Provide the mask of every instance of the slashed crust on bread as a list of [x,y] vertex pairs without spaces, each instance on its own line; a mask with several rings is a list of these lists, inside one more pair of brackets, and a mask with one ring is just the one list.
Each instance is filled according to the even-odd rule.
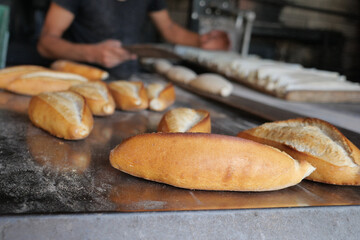
[[143,83],[135,81],[134,82],[124,81],[115,81],[108,84],[111,93],[114,98],[117,107],[122,110],[135,111],[145,109],[148,107],[148,99],[147,95],[146,90]]
[[353,144],[336,128],[332,125],[319,119],[310,118],[285,120],[271,123],[267,123],[255,128],[239,133],[238,136],[273,146],[285,151],[296,159],[301,159],[309,162],[317,168],[307,179],[327,183],[343,185],[360,185],[360,150]]
[[285,153],[271,147],[247,140],[230,136],[199,133],[153,133],[134,136],[124,141],[110,152],[110,162],[113,167],[134,176],[183,188],[207,190],[252,191],[267,191],[280,189],[294,185],[310,174],[315,169],[305,161],[298,162]]
[[101,69],[95,67],[66,60],[56,60],[51,66],[52,69],[59,71],[67,72],[81,75],[92,81],[104,80],[104,79],[108,78],[109,74],[109,73]]
[[112,96],[108,90],[106,84],[101,82],[97,81],[95,82],[90,82],[73,86],[69,90],[77,93],[81,95],[85,98],[86,102],[94,115],[101,116],[110,115],[114,113],[115,109],[115,104],[114,100]]
[[28,111],[30,119],[34,125],[43,129],[55,136],[62,138],[71,140],[82,139],[89,135],[93,126],[93,120],[91,112],[82,97],[75,93],[68,91],[63,92],[43,93],[33,97],[30,102]]
[[6,90],[16,93],[20,94],[29,95],[35,95],[39,94],[43,92],[48,92],[63,91],[67,90],[72,86],[78,84],[84,83],[88,81],[87,79],[79,75],[75,74],[59,72],[48,70],[50,71],[41,71],[33,72],[25,74],[9,83],[6,88]]
[[0,88],[6,88],[7,85],[12,81],[18,78],[22,75],[37,71],[43,71],[47,69],[45,68],[40,66],[32,65],[19,65],[21,66],[8,67],[0,70]]
[[169,107],[170,106],[175,102],[175,90],[172,84],[170,83],[166,85],[159,83],[152,83],[154,84],[149,84],[147,88],[147,93],[149,100],[149,108],[154,111],[162,111]]
[[211,133],[211,124],[210,115],[208,111],[202,110],[197,110],[189,108],[176,108],[166,112],[160,121],[158,128],[158,132],[196,132]]

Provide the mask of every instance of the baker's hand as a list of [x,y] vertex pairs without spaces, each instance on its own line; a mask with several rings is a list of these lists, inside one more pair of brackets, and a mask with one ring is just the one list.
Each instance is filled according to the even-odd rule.
[[228,36],[226,32],[218,30],[213,30],[209,32],[200,36],[200,47],[204,49],[211,50],[228,50],[230,46],[230,41]]
[[107,68],[111,68],[116,66],[128,60],[133,60],[137,58],[136,55],[130,53],[122,47],[122,45],[120,41],[111,39],[93,45],[92,50],[93,58],[94,56],[93,62],[94,62],[102,66]]

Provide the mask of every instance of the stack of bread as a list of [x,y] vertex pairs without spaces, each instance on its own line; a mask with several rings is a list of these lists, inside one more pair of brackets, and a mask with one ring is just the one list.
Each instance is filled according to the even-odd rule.
[[351,81],[347,81],[345,77],[336,72],[325,71],[305,68],[298,64],[293,64],[252,57],[243,58],[239,55],[228,52],[218,52],[202,50],[196,48],[178,47],[177,51],[183,58],[196,63],[230,78],[231,79],[256,89],[286,100],[324,102],[360,102],[360,85]]
[[166,85],[161,83],[148,84],[147,90],[142,82],[115,81],[108,84],[101,81],[108,77],[108,73],[100,69],[90,66],[69,61],[59,60],[50,65],[52,69],[48,69],[44,67],[28,65],[10,67],[0,70],[0,87],[8,91],[19,94],[33,96],[30,102],[28,110],[29,116],[34,125],[44,130],[57,137],[72,140],[76,140],[86,138],[90,133],[93,127],[93,116],[108,116],[113,114],[116,108],[127,111],[137,111],[148,108],[154,111],[163,111],[174,103],[175,99],[175,91],[173,85],[170,83]]

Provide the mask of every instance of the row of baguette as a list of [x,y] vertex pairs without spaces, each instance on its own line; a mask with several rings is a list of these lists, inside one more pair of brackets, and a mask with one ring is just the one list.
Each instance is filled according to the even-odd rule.
[[223,97],[227,97],[233,93],[233,87],[232,83],[219,74],[211,73],[206,73],[197,75],[193,70],[184,66],[178,65],[174,65],[169,61],[165,59],[156,59],[151,62],[155,71],[159,74],[164,76],[170,81],[187,85],[195,89],[213,94],[219,95]]
[[[238,54],[230,52],[215,51],[208,51],[195,48],[179,47],[177,52],[182,58],[196,63],[223,75],[238,82],[280,98],[302,101],[296,98],[295,92],[315,91],[320,94],[324,92],[344,92],[350,94],[359,94],[360,90],[360,84],[345,80],[346,77],[336,72],[305,68],[299,64],[294,64],[265,59],[254,56],[243,58]],[[323,101],[321,97],[315,98],[313,100],[330,102],[338,100],[324,96]],[[346,99],[349,101],[359,101],[359,97],[350,98],[349,95]]]
[[[359,169],[360,157],[360,150],[345,137],[333,126],[323,121],[316,119],[299,119],[269,123],[240,133],[236,137],[211,134],[210,116],[207,111],[181,108],[172,110],[165,113],[158,126],[158,133],[137,135],[122,142],[110,153],[110,162],[113,167],[135,176],[184,188],[208,190],[253,191],[265,191],[281,189],[299,183],[303,178],[326,183],[344,185],[360,185]],[[58,137],[69,139],[80,139],[86,137],[91,131],[93,122],[92,115],[83,97],[73,91],[60,91],[49,93],[42,93],[33,97],[29,106],[29,117],[35,125]],[[96,85],[105,86],[103,82],[95,82]],[[166,72],[166,76],[170,71],[173,66]]]

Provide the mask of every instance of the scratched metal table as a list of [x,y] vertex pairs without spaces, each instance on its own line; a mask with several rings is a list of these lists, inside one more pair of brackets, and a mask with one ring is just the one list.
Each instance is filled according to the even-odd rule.
[[[53,137],[32,125],[27,116],[27,106],[30,98],[0,91],[0,223],[1,239],[145,239],[283,239],[356,239],[360,231],[357,225],[360,221],[360,187],[334,186],[304,180],[298,185],[279,191],[257,193],[251,192],[222,192],[187,190],[144,180],[123,173],[111,167],[108,159],[110,150],[126,138],[140,133],[156,131],[157,125],[164,112],[143,111],[139,112],[129,112],[117,111],[113,116],[94,119],[94,129],[87,139],[79,141],[66,141]],[[208,98],[203,98],[176,86],[176,103],[170,108],[187,107],[206,109],[211,115],[213,133],[230,135],[234,136],[240,131],[260,124],[268,120]],[[163,81],[161,77],[151,74],[139,74],[133,78],[146,82]],[[359,134],[345,129],[345,134],[359,147]],[[350,104],[349,111],[357,108]]]

